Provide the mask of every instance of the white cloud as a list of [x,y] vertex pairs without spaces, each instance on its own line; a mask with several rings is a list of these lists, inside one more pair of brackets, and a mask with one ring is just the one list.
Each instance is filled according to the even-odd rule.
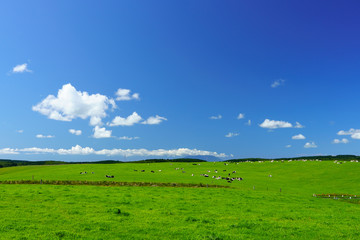
[[34,154],[51,154],[70,155],[82,155],[95,154],[96,152],[93,148],[87,147],[84,148],[78,145],[76,145],[69,149],[58,149],[44,148],[40,148],[36,147],[19,149],[15,149],[15,151],[19,153]]
[[4,149],[0,149],[0,154],[19,154],[19,153],[16,149],[6,148],[2,148]]
[[50,135],[46,135],[38,134],[37,133],[36,138],[53,138],[56,136]]
[[82,131],[81,130],[69,129],[69,131],[70,133],[78,136],[82,134]]
[[251,126],[252,123],[251,120],[248,120],[246,124],[245,122],[246,125]]
[[112,131],[110,130],[106,130],[104,127],[102,128],[98,126],[94,126],[96,127],[92,130],[94,131],[93,137],[96,138],[110,138],[112,133]]
[[240,112],[237,118],[237,119],[241,119],[245,118],[245,114],[241,113]]
[[27,63],[23,63],[25,64],[22,64],[15,66],[12,70],[13,73],[20,73],[27,72],[31,72],[33,71],[27,68]]
[[360,133],[360,129],[358,129],[350,128],[349,131],[340,130],[337,134],[340,135],[353,135],[355,133]]
[[289,148],[293,147],[291,146],[293,145],[287,145],[284,147]]
[[117,139],[122,140],[135,140],[140,138],[138,137],[134,137],[122,136],[124,137],[120,137]]
[[239,134],[240,133],[235,133],[229,132],[229,133],[225,135],[225,137],[229,137],[227,138],[238,136]]
[[135,112],[132,113],[132,114],[125,118],[118,116],[115,117],[112,121],[112,122],[107,124],[107,125],[112,126],[131,126],[135,124],[140,122],[142,119],[140,115],[139,115]]
[[291,123],[283,121],[279,121],[267,119],[265,119],[263,123],[260,124],[260,127],[265,128],[273,129],[282,128],[290,128],[294,126]]
[[[142,120],[142,117],[135,112],[134,112],[126,118],[123,118],[119,116],[117,116],[113,119],[111,123],[109,123],[106,125],[113,126],[131,126],[138,123]],[[167,118],[156,115],[157,116],[152,116],[150,117],[146,120],[140,123],[145,124],[152,125],[159,124],[163,121],[165,121],[168,119]]]
[[303,128],[305,127],[298,122],[296,122],[296,126],[295,124],[294,128]]
[[17,130],[18,133],[23,133],[25,131],[21,130]]
[[215,120],[222,119],[222,115],[217,115],[219,116],[212,116],[209,118]]
[[351,138],[356,139],[360,139],[360,133],[355,133],[351,135]]
[[349,131],[340,130],[337,134],[340,135],[351,135],[351,138],[356,139],[360,139],[360,129],[356,129],[353,128],[349,129]]
[[304,136],[305,135],[300,134],[292,136],[292,139],[297,140],[302,140],[307,138]]
[[307,142],[304,146],[304,148],[317,148],[317,144],[316,146],[315,142]]
[[143,149],[109,149],[95,150],[89,147],[83,147],[76,145],[69,149],[62,149],[40,148],[34,147],[30,148],[16,149],[6,148],[0,149],[0,154],[17,154],[21,153],[32,154],[48,154],[73,155],[87,155],[91,154],[111,156],[124,156],[128,157],[137,156],[148,157],[146,156],[169,157],[179,157],[193,155],[201,155],[199,156],[208,155],[224,158],[229,156],[225,154],[209,151],[185,148],[172,149],[168,150],[164,149],[151,150]]
[[114,109],[116,107],[115,102],[107,97],[103,95],[99,94],[92,94],[90,95],[86,92],[77,91],[71,84],[66,84],[58,91],[57,98],[53,95],[48,95],[43,101],[32,107],[32,110],[40,113],[46,116],[50,119],[58,120],[63,121],[71,121],[77,118],[85,119],[90,118],[90,124],[94,126],[101,125],[101,119],[107,116],[106,111],[111,104]]
[[342,143],[345,144],[349,143],[349,140],[345,138],[341,139],[342,140],[338,139],[334,139],[333,142],[334,144],[338,144]]
[[275,88],[280,86],[284,84],[285,82],[285,80],[281,79],[277,79],[279,80],[275,80],[271,85],[272,88]]
[[118,101],[126,101],[134,99],[139,100],[139,94],[137,93],[135,93],[131,95],[130,94],[131,91],[128,89],[123,89],[119,88],[116,93],[115,95],[117,96],[116,99]]
[[166,121],[167,119],[167,118],[156,115],[155,117],[153,116],[150,117],[146,120],[141,123],[144,124],[153,125],[161,123],[162,121]]

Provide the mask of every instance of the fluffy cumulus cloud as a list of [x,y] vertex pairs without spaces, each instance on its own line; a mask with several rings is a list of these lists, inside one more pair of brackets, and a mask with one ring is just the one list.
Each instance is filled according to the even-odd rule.
[[132,114],[125,118],[118,116],[117,116],[113,119],[111,123],[108,123],[109,126],[131,126],[135,124],[140,122],[142,119],[142,117],[135,112],[132,113]]
[[0,149],[0,154],[17,154],[21,153],[32,154],[49,154],[72,155],[88,155],[93,154],[97,155],[114,156],[124,156],[128,157],[137,156],[146,157],[150,156],[163,157],[180,157],[192,155],[198,155],[202,156],[207,155],[224,158],[229,156],[224,153],[220,153],[209,151],[194,149],[184,148],[172,149],[168,150],[164,149],[151,150],[145,149],[108,149],[96,150],[92,148],[88,147],[83,147],[76,145],[69,149],[62,149],[40,148],[34,147],[30,148],[16,149],[6,148]]
[[91,94],[91,95],[86,92],[77,91],[71,84],[66,84],[59,90],[57,96],[52,95],[48,95],[45,99],[36,105],[32,107],[33,111],[38,112],[46,116],[50,119],[58,120],[63,121],[71,121],[77,118],[85,119],[90,118],[90,124],[94,126],[101,125],[102,118],[107,116],[106,112],[109,108],[110,104],[114,109],[116,106],[114,100],[110,99],[106,96],[99,94]]
[[4,148],[0,149],[0,154],[4,155],[8,155],[12,154],[11,155],[15,154],[19,154],[19,152],[15,149],[7,148]]
[[277,79],[279,80],[275,80],[271,85],[272,88],[276,88],[282,85],[284,85],[285,81],[284,79]]
[[53,138],[56,136],[50,135],[46,135],[38,134],[37,133],[36,138]]
[[294,125],[288,122],[284,121],[279,121],[275,120],[265,119],[264,122],[259,125],[260,127],[265,128],[271,129],[284,128],[302,128],[305,127],[298,122]]
[[345,144],[349,143],[349,140],[345,138],[341,139],[342,140],[338,139],[334,139],[333,142],[334,144],[338,144],[342,143]]
[[360,133],[355,133],[351,135],[351,138],[356,139],[360,139]]
[[222,115],[217,115],[219,116],[212,116],[209,118],[215,120],[222,119]]
[[23,133],[25,131],[21,130],[17,130],[17,133]]
[[82,131],[81,130],[69,129],[69,131],[70,133],[78,136],[82,134]]
[[239,116],[238,114],[237,119],[241,119],[245,118],[245,114],[241,113],[239,113]]
[[225,137],[230,138],[230,137],[234,137],[239,135],[239,133],[237,133],[229,132],[229,133],[225,135]]
[[303,135],[301,134],[296,135],[292,136],[292,139],[295,140],[302,140],[307,138]]
[[150,116],[149,118],[141,122],[141,120],[143,120],[142,117],[135,112],[132,113],[132,114],[125,118],[118,116],[115,117],[112,121],[112,122],[107,124],[107,125],[112,126],[132,126],[135,124],[139,124],[137,123],[152,125],[159,124],[163,121],[165,121],[168,119],[167,118],[159,116],[159,115],[154,116]]
[[352,137],[350,138],[356,139],[360,139],[360,129],[356,129],[352,128],[347,131],[341,130],[336,134],[341,135],[349,135]]
[[116,94],[116,100],[119,101],[128,101],[134,99],[139,100],[140,98],[139,99],[139,95],[138,93],[130,94],[131,91],[129,89],[125,89],[119,88],[116,93],[115,96]]
[[260,127],[265,128],[273,129],[282,128],[290,128],[294,126],[291,123],[283,121],[279,121],[275,120],[265,119],[263,123],[260,124]]
[[311,141],[313,142],[307,142],[304,146],[304,148],[317,148],[317,144],[316,146],[315,142]]
[[251,126],[252,123],[251,120],[248,120],[245,124],[249,126]]
[[110,130],[106,130],[104,127],[102,128],[98,126],[94,126],[96,127],[92,130],[94,131],[93,137],[96,138],[110,138],[112,133],[112,131]]
[[167,121],[167,118],[156,115],[155,117],[153,116],[149,117],[149,118],[142,122],[142,124],[154,125],[159,124],[163,121]]
[[19,73],[28,72],[32,72],[32,70],[28,69],[28,67],[27,63],[23,63],[25,64],[16,65],[14,68],[13,66],[12,73]]
[[287,145],[284,147],[289,148],[293,147],[291,146],[293,145]]

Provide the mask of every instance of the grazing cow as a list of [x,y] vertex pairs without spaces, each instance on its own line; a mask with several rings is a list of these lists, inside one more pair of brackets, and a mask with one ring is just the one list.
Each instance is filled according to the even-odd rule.
[[235,171],[231,172],[234,174],[237,172]]
[[139,171],[135,169],[134,169],[134,171]]
[[233,183],[231,181],[227,181],[229,183]]
[[151,173],[155,173],[156,172],[152,170]]
[[230,176],[230,173],[227,175]]
[[145,170],[141,170],[141,172],[145,172]]
[[195,163],[193,164],[191,165],[198,165]]
[[193,176],[194,176],[194,174],[190,175]]
[[226,170],[223,170],[223,172],[226,172]]
[[94,172],[91,173],[94,174]]
[[217,173],[219,171],[215,170],[214,172]]
[[83,174],[83,172],[80,172],[80,174]]
[[272,176],[273,175],[269,175],[270,179]]
[[163,170],[158,170],[160,172]]
[[208,174],[204,174],[204,177],[209,177],[209,175]]
[[186,171],[182,171],[182,173],[186,173]]

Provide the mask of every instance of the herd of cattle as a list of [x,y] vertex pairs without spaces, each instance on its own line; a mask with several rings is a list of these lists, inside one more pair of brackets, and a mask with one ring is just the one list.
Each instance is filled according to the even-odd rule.
[[[225,173],[226,175],[227,176],[213,175],[212,174],[212,178],[218,180],[225,180],[229,183],[231,183],[234,181],[242,181],[243,179],[242,177],[232,176],[237,173],[235,172],[237,171],[230,171],[230,172],[226,174],[227,170],[222,170],[223,174]],[[206,178],[209,178],[210,176],[211,175],[207,174],[212,172],[209,170],[204,174],[200,174],[200,176],[202,176]],[[184,168],[175,168],[175,170],[182,170],[182,173],[186,173],[186,171],[184,171]],[[144,172],[147,170],[143,169],[141,170],[134,169],[135,172]],[[114,175],[105,175],[106,178],[114,178]],[[87,172],[85,170],[84,172],[80,172],[80,174],[87,174]],[[214,170],[213,172],[217,174],[218,172],[218,170]],[[157,172],[154,170],[149,171],[152,173],[153,173]],[[162,172],[162,170],[158,170],[158,172]],[[196,176],[193,174],[191,174],[191,176]],[[91,172],[91,174],[94,174],[94,172]],[[195,165],[199,165],[197,164],[192,164]],[[224,164],[227,165],[229,164]]]

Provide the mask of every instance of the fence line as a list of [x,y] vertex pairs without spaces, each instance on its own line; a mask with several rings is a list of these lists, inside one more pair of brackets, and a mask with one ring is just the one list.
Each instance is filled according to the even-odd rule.
[[107,181],[82,181],[62,180],[6,180],[4,181],[0,181],[0,184],[36,184],[59,185],[82,185],[105,186],[140,186],[163,187],[183,187],[198,188],[196,187],[205,188],[230,188],[229,186],[215,185],[206,184],[198,183],[200,184],[188,183],[174,183],[140,182],[129,182]]

